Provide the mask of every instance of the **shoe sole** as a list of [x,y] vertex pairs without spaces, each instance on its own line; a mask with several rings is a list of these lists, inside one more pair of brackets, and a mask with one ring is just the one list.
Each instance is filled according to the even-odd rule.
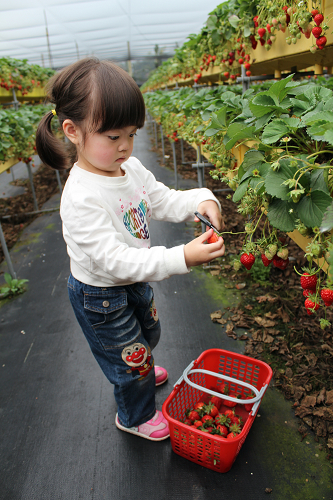
[[166,436],[159,438],[153,438],[141,433],[137,431],[135,431],[129,428],[122,426],[118,420],[118,415],[117,413],[115,420],[115,421],[117,428],[128,433],[150,440],[155,441],[161,441],[166,439],[170,437],[170,433]]
[[155,385],[156,387],[161,385],[165,383],[168,379],[168,375],[164,380],[158,383],[155,383]]

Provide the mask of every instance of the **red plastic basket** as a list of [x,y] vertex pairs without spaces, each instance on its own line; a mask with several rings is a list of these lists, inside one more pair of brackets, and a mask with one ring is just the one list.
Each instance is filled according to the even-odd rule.
[[[272,378],[272,370],[269,365],[261,361],[239,354],[219,349],[211,349],[204,352],[184,370],[182,377],[177,381],[172,392],[163,404],[162,411],[169,424],[172,448],[174,452],[193,462],[218,472],[226,472],[230,470],[244,442],[254,420],[262,398]],[[220,436],[206,433],[182,422],[186,409],[193,407],[200,400],[208,400],[210,395],[215,395],[221,397],[221,393],[216,392],[224,380],[228,381],[229,388],[238,395],[237,399],[227,396],[222,398],[238,402],[237,412],[242,418],[244,423],[241,433],[233,439],[227,439]],[[254,403],[250,413],[246,411],[242,404]],[[252,400],[245,399],[252,393],[256,394]]]

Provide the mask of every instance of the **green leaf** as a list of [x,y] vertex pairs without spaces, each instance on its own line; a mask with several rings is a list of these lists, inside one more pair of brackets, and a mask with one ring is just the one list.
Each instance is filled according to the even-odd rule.
[[228,18],[229,22],[233,28],[237,29],[240,19],[239,18],[237,15],[236,15],[234,14],[232,15]]
[[325,132],[324,136],[324,140],[325,140],[331,145],[333,145],[333,131],[331,127],[330,129]]
[[263,131],[262,136],[262,142],[265,144],[272,144],[278,141],[282,137],[288,135],[289,131],[288,127],[283,120],[275,119],[266,125]]
[[249,139],[253,138],[253,135],[255,127],[253,126],[247,127],[246,125],[237,123],[233,123],[228,127],[227,134],[223,141],[227,150],[231,149],[237,142],[241,142],[242,140]]
[[323,191],[319,190],[314,190],[302,198],[298,204],[297,203],[297,208],[300,220],[308,227],[313,227],[320,226],[322,222],[323,216],[328,206],[332,203],[332,199],[330,195]]
[[218,20],[216,15],[212,15],[208,18],[207,23],[207,27],[209,30],[216,29],[217,24],[217,20]]
[[275,199],[270,204],[267,212],[267,216],[271,224],[276,228],[284,232],[290,232],[294,230],[296,226],[297,213],[295,210],[295,204],[291,202]]
[[333,230],[333,201],[331,204],[326,210],[324,214],[320,228],[321,233],[322,232],[326,232],[331,230],[332,228]]
[[10,274],[8,273],[4,273],[4,278],[7,284],[11,285],[12,281],[12,278]]
[[221,129],[209,128],[204,132],[204,136],[208,137],[212,137],[213,136],[217,133],[221,131],[219,130]]
[[328,169],[323,170],[321,169],[316,169],[311,173],[310,184],[311,190],[319,190],[323,191],[329,195],[330,195],[330,193],[327,185],[325,181],[324,174],[326,172],[328,172]]
[[232,199],[235,203],[239,202],[242,199],[246,192],[248,187],[249,181],[247,180],[241,183],[240,183],[235,192]]
[[[275,82],[270,88],[268,92],[269,94],[277,97],[280,102],[282,101],[287,94],[289,90],[287,86],[293,77],[294,75],[292,74],[282,80]],[[295,82],[293,84],[294,88],[295,87],[299,85],[299,83]]]
[[265,159],[264,155],[257,150],[253,149],[251,149],[246,152],[243,159],[242,166],[244,170],[247,170],[254,166],[256,166],[259,162],[259,164],[265,160]]
[[269,170],[265,179],[265,185],[267,193],[282,200],[289,200],[289,193],[290,189],[285,185],[282,184],[289,179],[292,179],[296,170],[289,167],[286,162],[280,161],[280,169],[277,171]]

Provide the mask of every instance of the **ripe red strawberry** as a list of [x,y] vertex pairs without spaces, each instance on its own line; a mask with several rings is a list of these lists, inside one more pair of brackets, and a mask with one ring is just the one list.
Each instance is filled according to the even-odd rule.
[[194,410],[190,411],[187,411],[186,414],[187,418],[193,422],[197,420],[200,420],[200,416],[198,412]]
[[[237,405],[237,402],[232,401],[228,400],[224,400],[224,405],[228,407],[233,408]],[[228,396],[235,398],[237,397],[235,393],[231,392],[230,393],[229,391]]]
[[310,290],[305,289],[304,291],[303,289],[303,296],[305,297],[309,297],[309,294],[310,296],[313,292],[314,291]]
[[242,420],[240,416],[234,415],[234,416],[230,418],[230,425],[229,427],[234,424],[236,424],[240,426],[242,425]]
[[310,275],[310,274],[306,272],[304,273],[303,273],[300,279],[301,285],[301,286],[303,289],[304,290],[309,290],[314,291],[316,290],[317,282],[317,276],[315,275]]
[[246,76],[250,77],[251,75],[251,71],[249,70],[247,71],[246,72]]
[[245,266],[247,270],[250,270],[253,265],[255,261],[255,258],[253,254],[252,253],[246,254],[248,253],[243,253],[240,258],[240,262]]
[[219,414],[218,408],[211,402],[205,406],[205,410],[206,414],[214,418]]
[[311,315],[313,314],[313,312],[318,310],[320,306],[319,304],[314,302],[308,298],[307,297],[304,304],[308,314]]
[[[225,414],[221,413],[220,413],[215,417],[215,421],[216,425],[224,425],[229,426],[230,422],[230,417]],[[232,416],[234,415],[232,411]]]
[[324,288],[326,289],[322,289],[320,293],[321,297],[325,304],[325,306],[331,306],[333,302],[333,291],[332,289]]
[[315,38],[319,38],[322,32],[322,28],[320,26],[316,26],[312,28],[312,33]]
[[224,76],[225,78],[229,78],[229,72],[224,72]]
[[196,403],[194,407],[195,410],[201,410],[205,405],[206,404],[202,401],[200,401]]
[[209,415],[204,415],[201,419],[202,423],[208,425],[212,425],[214,421],[213,417]]
[[216,396],[213,396],[210,401],[210,403],[211,403],[219,409],[220,408],[222,403],[222,399]]
[[234,410],[228,409],[224,412],[224,415],[228,418],[232,418],[230,417],[234,416],[235,412],[234,414]]
[[247,62],[247,63],[244,64],[245,69],[248,70],[250,69],[251,65],[251,64]]
[[265,254],[261,254],[261,258],[263,263],[265,267],[268,267],[272,261],[273,260],[268,259]]
[[241,431],[241,426],[239,424],[235,423],[233,424],[229,427],[229,429],[230,431],[235,434],[239,434]]
[[[249,412],[252,410],[253,404],[247,403],[249,404],[244,404],[244,409]],[[245,399],[250,399],[254,398],[254,397],[253,393],[252,395],[248,395]]]
[[202,426],[203,424],[201,420],[196,420],[193,424],[194,427],[198,428]]
[[316,14],[313,19],[316,25],[318,26],[323,22],[324,18],[325,17],[321,14]]
[[227,427],[224,425],[219,424],[216,426],[217,430],[219,430],[222,436],[223,437],[227,437],[228,431],[229,433],[228,427]]
[[311,12],[311,14],[313,18],[318,14],[319,14],[319,11],[317,9],[313,9]]
[[327,42],[327,38],[324,36],[322,36],[316,39],[316,44],[321,51],[323,49]]
[[286,269],[289,263],[289,258],[285,259],[283,259],[275,255],[273,258],[273,265],[278,268],[282,270]]
[[214,231],[212,236],[208,238],[207,243],[209,244],[217,242],[219,239],[218,235],[217,235]]
[[258,31],[258,35],[261,37],[259,38],[263,38],[264,34],[266,33],[266,29],[264,28],[259,28]]

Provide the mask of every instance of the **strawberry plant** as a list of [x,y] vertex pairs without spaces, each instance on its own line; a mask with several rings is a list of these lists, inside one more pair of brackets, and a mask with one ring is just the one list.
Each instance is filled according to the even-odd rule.
[[35,133],[38,125],[43,115],[52,107],[43,105],[23,105],[17,110],[11,108],[7,109],[0,107],[0,162],[5,162],[13,157],[26,162],[31,161],[34,152],[35,138]]
[[54,74],[54,70],[36,65],[28,64],[27,60],[20,60],[8,57],[0,58],[0,87],[1,87],[8,91],[13,90],[20,91],[24,96],[30,92],[35,88],[44,87],[49,78]]

